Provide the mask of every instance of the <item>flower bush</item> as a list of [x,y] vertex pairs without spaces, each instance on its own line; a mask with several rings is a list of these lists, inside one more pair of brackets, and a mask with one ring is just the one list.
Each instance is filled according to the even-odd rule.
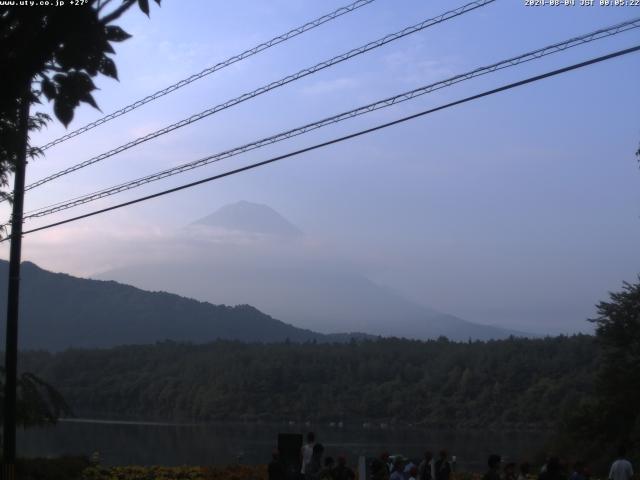
[[136,466],[114,467],[104,467],[94,466],[84,470],[81,479],[86,480],[224,480],[267,480],[267,467],[263,465],[255,466],[233,465],[221,467],[198,467],[188,466],[174,467],[154,466],[146,467]]

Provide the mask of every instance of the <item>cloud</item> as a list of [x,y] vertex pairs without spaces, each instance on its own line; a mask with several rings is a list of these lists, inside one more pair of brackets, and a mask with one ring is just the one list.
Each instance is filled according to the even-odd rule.
[[357,87],[361,84],[354,78],[347,77],[343,77],[332,80],[325,80],[316,82],[301,89],[302,93],[308,95],[317,95],[331,93],[346,89],[352,89]]
[[386,68],[389,74],[393,76],[394,80],[409,84],[424,84],[445,79],[455,74],[452,65],[456,63],[453,59],[447,58],[436,58],[428,52],[426,47],[421,43],[415,43],[406,49],[393,52],[383,57],[383,64]]
[[[23,259],[33,262],[47,269],[83,276],[89,275],[97,270],[104,270],[133,263],[143,254],[149,258],[163,258],[168,252],[166,247],[172,243],[171,234],[155,226],[137,223],[116,226],[95,220],[89,220],[84,222],[39,232],[26,238],[23,249]],[[4,246],[3,257],[8,258],[8,248]]]
[[[334,249],[325,243],[316,239],[300,238],[284,238],[280,236],[232,231],[221,228],[212,228],[193,225],[179,229],[161,227],[132,217],[113,222],[96,219],[89,219],[82,222],[43,231],[29,236],[24,243],[23,258],[49,270],[81,276],[89,276],[116,269],[138,265],[206,261],[212,265],[236,266],[243,268],[250,266],[267,267],[278,264],[302,265],[315,264],[328,264],[336,262]],[[8,243],[1,246],[2,257],[8,258]]]

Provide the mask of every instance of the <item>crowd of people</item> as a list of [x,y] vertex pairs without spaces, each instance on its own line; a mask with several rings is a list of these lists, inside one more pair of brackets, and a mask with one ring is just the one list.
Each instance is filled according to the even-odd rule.
[[[450,480],[455,468],[456,457],[450,457],[447,451],[443,450],[436,456],[427,450],[421,459],[415,462],[401,455],[390,455],[384,452],[367,464],[367,479],[359,480]],[[324,446],[316,441],[314,433],[309,431],[300,452],[300,469],[288,476],[276,450],[269,466],[269,480],[289,480],[293,477],[297,480],[356,480],[356,475],[353,469],[347,465],[346,458],[341,455],[336,458],[325,456]],[[539,471],[533,472],[529,463],[504,462],[499,454],[488,455],[486,471],[481,480],[591,480],[591,473],[587,463],[578,460],[570,466],[555,456],[550,456]],[[612,463],[607,480],[634,480],[633,464],[626,458],[626,449],[620,446],[616,460]]]
[[450,458],[448,453],[443,449],[435,459],[430,451],[425,452],[424,456],[418,463],[399,455],[391,456],[385,452],[371,462],[368,472],[371,480],[449,480],[452,473],[455,467],[455,458]]
[[277,450],[273,452],[272,460],[268,467],[268,480],[356,480],[356,475],[353,469],[347,465],[346,456],[340,455],[336,458],[329,456],[325,456],[325,450],[323,445],[315,440],[315,433],[309,432],[306,438],[306,442],[301,448],[299,461],[300,467],[299,471],[288,471]]
[[[488,469],[481,480],[526,480],[533,477],[539,480],[591,480],[592,474],[585,461],[576,461],[570,466],[555,456],[550,456],[537,474],[532,474],[529,463],[523,463],[518,466],[516,463],[505,463],[501,473],[502,460],[500,455],[489,455],[487,465]],[[608,480],[632,480],[634,475],[632,464],[626,457],[626,451],[625,447],[620,447],[616,459],[609,468]]]

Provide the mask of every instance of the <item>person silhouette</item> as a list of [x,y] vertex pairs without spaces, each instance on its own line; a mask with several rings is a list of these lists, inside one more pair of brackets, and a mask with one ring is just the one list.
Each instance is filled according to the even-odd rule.
[[405,480],[403,472],[404,462],[402,458],[399,456],[394,459],[393,466],[393,470],[390,475],[389,480]]
[[334,470],[335,466],[335,462],[332,456],[327,456],[324,460],[324,466],[319,473],[319,480],[335,480]]
[[310,461],[306,464],[305,473],[305,480],[319,480],[319,475],[322,468],[322,461],[323,457],[324,449],[323,445],[319,443],[315,443],[313,449],[312,455]]
[[337,465],[334,470],[334,476],[335,480],[355,480],[355,473],[351,468],[347,466],[346,459],[344,455],[339,455]]
[[425,451],[423,459],[420,463],[418,467],[418,480],[433,480],[432,477],[433,455],[430,451]]
[[435,480],[449,480],[452,470],[450,462],[448,460],[448,454],[446,450],[441,450],[439,457],[435,464]]
[[624,446],[620,446],[618,450],[618,455],[616,460],[612,464],[609,472],[608,479],[611,480],[631,480],[634,474],[632,465],[630,461],[626,458],[626,449]]
[[300,455],[301,461],[301,474],[303,475],[305,474],[306,466],[310,461],[313,453],[313,449],[315,444],[315,436],[314,432],[308,432],[306,436],[307,442],[306,444],[302,446]]
[[545,466],[542,471],[538,477],[538,480],[566,480],[565,476],[563,473],[563,468],[559,458],[552,455],[548,460]]
[[499,470],[501,461],[501,457],[496,454],[491,454],[488,458],[487,463],[488,467],[488,471],[483,475],[482,480],[500,480],[500,475]]
[[268,465],[268,480],[285,480],[285,469],[280,459],[279,451],[275,449],[272,453],[272,457],[271,461]]

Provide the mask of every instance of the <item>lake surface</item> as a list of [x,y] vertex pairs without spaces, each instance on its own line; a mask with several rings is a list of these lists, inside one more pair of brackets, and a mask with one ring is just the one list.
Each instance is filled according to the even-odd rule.
[[56,426],[18,431],[18,455],[47,457],[68,454],[89,454],[98,451],[103,465],[209,465],[234,463],[259,464],[269,463],[271,451],[277,446],[277,433],[303,433],[310,429],[316,432],[317,440],[325,445],[325,454],[335,456],[345,454],[352,466],[359,455],[376,456],[381,452],[400,453],[411,458],[419,458],[427,448],[433,452],[443,449],[456,456],[458,468],[466,470],[484,470],[487,454],[500,453],[506,461],[528,461],[543,448],[547,435],[540,432],[518,432],[466,431],[393,428],[363,428],[359,426],[346,426],[342,428],[315,425],[311,427],[280,424],[238,424],[230,423],[190,425],[184,424],[164,424],[137,422],[113,422],[75,419],[62,421]]

